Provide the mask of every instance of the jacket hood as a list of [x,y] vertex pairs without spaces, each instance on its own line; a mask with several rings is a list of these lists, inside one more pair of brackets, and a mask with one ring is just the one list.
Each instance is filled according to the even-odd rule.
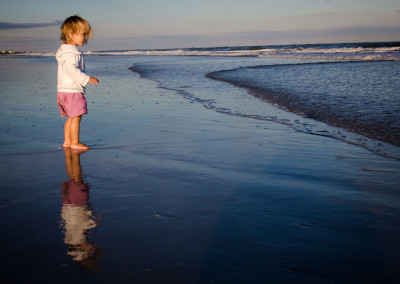
[[56,57],[57,61],[61,63],[61,62],[65,61],[65,59],[72,55],[80,55],[82,54],[80,50],[75,46],[70,44],[62,44],[56,53]]

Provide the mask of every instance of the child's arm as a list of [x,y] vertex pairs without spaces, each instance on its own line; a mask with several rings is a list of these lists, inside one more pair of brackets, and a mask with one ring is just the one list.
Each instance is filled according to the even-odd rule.
[[88,83],[90,83],[94,85],[95,87],[98,83],[99,85],[99,80],[98,79],[94,77],[90,77]]

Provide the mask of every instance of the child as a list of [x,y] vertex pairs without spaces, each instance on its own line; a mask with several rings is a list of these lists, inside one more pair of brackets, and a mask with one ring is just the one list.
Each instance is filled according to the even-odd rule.
[[64,140],[63,147],[68,148],[82,150],[88,150],[89,146],[81,143],[79,139],[80,123],[83,114],[87,114],[87,109],[86,100],[84,96],[85,88],[88,82],[95,86],[99,83],[98,79],[85,74],[85,66],[82,52],[76,46],[83,46],[92,35],[92,31],[88,22],[79,16],[71,16],[65,20],[61,27],[61,38],[62,44],[55,55],[58,62],[57,87],[57,99],[61,117],[68,116],[64,128]]

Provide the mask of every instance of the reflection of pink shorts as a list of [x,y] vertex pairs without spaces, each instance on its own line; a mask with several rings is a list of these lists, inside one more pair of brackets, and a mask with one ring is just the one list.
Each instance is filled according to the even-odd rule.
[[87,102],[83,94],[81,93],[76,93],[58,92],[57,95],[57,100],[60,112],[60,115],[63,117],[67,116],[70,117],[75,117],[79,116],[83,114],[87,114]]
[[65,181],[61,183],[62,192],[61,190],[62,196],[63,204],[80,205],[85,205],[88,203],[89,197],[89,185],[84,183],[80,184],[80,183],[73,181]]

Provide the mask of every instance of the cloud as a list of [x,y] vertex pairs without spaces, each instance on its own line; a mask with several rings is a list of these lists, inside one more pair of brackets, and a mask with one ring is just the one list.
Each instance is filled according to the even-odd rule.
[[[277,31],[272,30],[207,34],[165,35],[158,35],[118,37],[113,38],[97,36],[90,40],[86,50],[121,50],[144,49],[159,49],[178,48],[201,47],[230,46],[243,46],[252,45],[257,46],[279,44],[293,44],[343,42],[378,41],[397,41],[400,36],[400,31],[399,26],[387,26],[385,27],[352,27],[333,29],[318,29]],[[14,32],[12,35],[0,35],[0,50],[15,50],[20,51],[29,50],[33,50],[46,52],[55,51],[60,44],[57,34],[47,34],[33,35],[33,33],[23,36],[16,37]]]
[[62,24],[62,21],[52,21],[54,22],[40,23],[20,23],[4,22],[0,22],[0,30],[17,29],[22,29],[37,28],[42,27],[53,26],[58,25],[58,26]]

